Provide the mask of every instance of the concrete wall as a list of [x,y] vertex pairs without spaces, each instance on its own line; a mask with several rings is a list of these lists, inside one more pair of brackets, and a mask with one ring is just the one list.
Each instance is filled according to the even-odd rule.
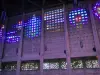
[[15,75],[16,73],[16,71],[11,71],[13,72],[7,71],[5,71],[0,74],[1,75]]
[[40,72],[38,71],[21,71],[20,75],[40,75]]
[[[68,29],[70,45],[71,53],[71,57],[75,57],[92,56],[96,56],[96,52],[93,52],[94,42],[95,41],[94,38],[91,22],[90,20],[89,23],[87,25],[83,26],[83,28],[82,29],[78,29],[74,30],[74,28],[70,27],[70,24],[68,24]],[[7,44],[7,43],[5,44],[4,53],[4,57],[2,58],[2,62],[6,62],[15,61],[17,62],[18,60],[22,61],[27,60],[40,60],[41,58],[40,52],[41,48],[41,37],[32,39],[33,40],[29,39],[28,39],[24,37],[23,41],[22,50],[21,48],[22,52],[22,56],[18,58],[17,52],[17,48],[18,49],[20,45],[19,43],[11,44]],[[64,51],[66,45],[65,44],[65,33],[64,31],[60,32],[48,32],[46,31],[44,35],[44,50],[43,55],[42,55],[44,59],[48,59],[61,58],[66,58],[66,54],[65,56]],[[77,70],[72,70],[72,75],[100,75],[100,69],[75,69]],[[64,75],[68,74],[66,70],[44,70],[43,73],[43,75]],[[20,75],[40,75],[40,71],[22,71],[21,70]],[[15,72],[8,72],[4,71],[6,72],[2,72],[2,75],[14,75],[17,73]],[[97,32],[98,30],[98,35],[100,35],[100,27],[99,23],[97,23],[97,28],[98,26]],[[80,39],[81,39],[83,44],[83,48],[80,47]],[[1,49],[1,44],[0,47]]]
[[[87,70],[81,69],[74,69],[76,70],[72,70],[72,75],[100,75],[100,69],[85,69]],[[68,74],[67,70],[45,70],[44,73],[44,75],[64,75]]]

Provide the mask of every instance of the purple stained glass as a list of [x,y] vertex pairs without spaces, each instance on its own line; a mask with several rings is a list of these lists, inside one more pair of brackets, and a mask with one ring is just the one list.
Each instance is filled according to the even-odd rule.
[[[12,28],[15,29],[15,30],[12,31],[9,31],[7,32],[7,37],[6,37],[6,40],[8,43],[15,43],[18,42],[20,40],[20,36],[18,35],[17,34],[19,30],[21,30],[22,27],[24,26],[22,25],[22,21],[19,21],[16,25],[13,26]],[[17,29],[17,30],[16,30]]]
[[6,41],[9,43],[14,43],[19,41],[20,37],[21,36],[16,35],[16,32],[18,31],[13,31],[12,33],[11,31],[7,33]]
[[40,29],[41,23],[40,16],[36,16],[35,13],[32,17],[32,19],[31,17],[25,25],[25,33],[24,31],[25,34],[24,35],[29,38],[33,38],[39,36],[40,34]]
[[3,24],[2,27],[0,29],[0,42],[2,39],[3,35],[3,31],[5,27],[4,26]]
[[93,8],[93,11],[96,17],[97,16],[100,20],[100,2],[97,2]]

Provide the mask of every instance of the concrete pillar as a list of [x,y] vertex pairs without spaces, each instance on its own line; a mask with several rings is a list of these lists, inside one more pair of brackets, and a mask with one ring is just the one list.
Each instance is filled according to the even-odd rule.
[[[20,71],[21,63],[22,49],[23,43],[23,27],[22,27],[20,35],[21,38],[20,39],[18,50],[17,65],[16,74],[16,75],[20,75]],[[24,23],[24,14],[23,12],[22,19],[22,26]]]
[[84,62],[86,62],[85,58],[82,58],[83,65],[83,69],[84,75],[86,75],[86,71],[87,67],[86,69],[86,63]]
[[1,60],[4,56],[4,52],[5,42],[6,35],[5,37],[6,31],[6,27],[8,19],[7,17],[4,24],[4,29],[2,39],[2,45],[1,43],[2,48],[1,46],[0,58]]
[[41,42],[40,55],[40,75],[44,75],[43,72],[43,61],[44,49],[44,9],[42,7],[42,18],[41,31]]
[[[1,62],[2,64],[2,60],[4,56],[4,52],[5,42],[6,35],[5,37],[7,27],[6,29],[6,27],[8,19],[6,16],[6,19],[4,23],[4,29],[2,39],[2,46],[1,44],[2,48],[1,46],[0,58],[0,64]],[[1,64],[0,65],[3,66]],[[1,74],[2,75],[2,71]]]
[[89,4],[89,9],[91,22],[93,33],[95,45],[96,49],[96,53],[98,57],[99,63],[100,66],[100,44],[98,35],[96,25],[94,17],[92,10],[92,4],[91,3],[87,3]]
[[63,4],[64,14],[64,25],[65,37],[65,44],[66,56],[67,65],[67,69],[68,75],[71,75],[72,70],[71,69],[71,55],[70,50],[69,41],[68,28],[67,20],[66,16],[67,18],[66,8],[65,4]]

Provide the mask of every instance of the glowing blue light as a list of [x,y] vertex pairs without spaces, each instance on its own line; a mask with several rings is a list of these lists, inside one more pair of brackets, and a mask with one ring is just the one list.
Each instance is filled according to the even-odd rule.
[[7,34],[6,41],[9,43],[14,43],[19,41],[20,40],[20,36],[14,35],[17,33],[14,31],[12,32],[8,32]]
[[[26,36],[30,38],[38,37],[36,35],[40,36],[39,35],[38,33],[40,32],[39,28],[40,29],[41,22],[40,17],[36,17],[34,14],[33,17],[29,20],[28,21],[27,26],[25,26],[25,31],[26,29],[25,36]],[[31,23],[31,21],[32,21],[32,22]]]
[[96,17],[97,16],[100,20],[100,2],[97,2],[93,8],[93,11]]
[[[82,24],[84,22],[86,24],[87,24],[88,18],[87,13],[85,9],[76,9],[78,10],[74,10],[69,13],[69,18],[70,24],[77,25]],[[74,14],[74,15],[73,16],[73,14]]]
[[0,29],[0,42],[2,39],[2,33],[3,33],[2,29]]

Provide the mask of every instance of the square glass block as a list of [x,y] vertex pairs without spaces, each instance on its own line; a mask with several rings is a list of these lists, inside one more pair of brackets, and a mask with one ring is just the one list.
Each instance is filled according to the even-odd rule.
[[71,64],[72,68],[76,68],[74,69],[79,68],[83,68],[83,64],[82,60],[74,60],[74,62],[73,60]]
[[57,62],[54,63],[53,61],[51,64],[50,62],[50,69],[59,69],[59,63]]
[[[59,23],[63,23],[64,21],[63,19],[64,17],[62,16],[63,9],[56,9],[56,10],[53,10],[48,12],[49,16],[50,16],[50,18],[48,18],[48,16],[45,16],[45,18],[48,18],[48,19],[45,20],[45,23],[46,25],[51,25],[51,26],[47,26],[45,27],[46,28],[46,30],[49,30],[50,29],[50,31],[55,30],[56,31],[57,28],[54,28],[54,27],[57,27],[57,26],[59,24],[59,25],[63,25]],[[52,13],[52,14],[49,14]],[[62,11],[60,12],[60,11]],[[52,27],[53,26],[53,27]]]

